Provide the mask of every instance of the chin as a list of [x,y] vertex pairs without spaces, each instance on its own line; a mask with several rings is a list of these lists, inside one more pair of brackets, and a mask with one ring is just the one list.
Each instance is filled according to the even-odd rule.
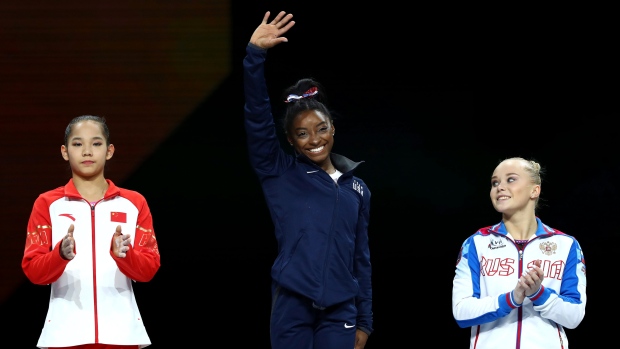
[[325,163],[326,159],[326,157],[322,157],[320,158],[312,158],[311,160],[317,165],[321,167],[321,165]]

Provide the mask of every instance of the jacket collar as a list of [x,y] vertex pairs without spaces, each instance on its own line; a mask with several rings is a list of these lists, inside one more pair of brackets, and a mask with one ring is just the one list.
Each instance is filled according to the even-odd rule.
[[[76,188],[72,178],[68,182],[64,187],[64,192],[66,197],[69,197],[81,199],[83,198]],[[120,190],[110,179],[105,179],[108,184],[108,188],[104,195],[104,199],[119,195]]]
[[[330,156],[332,163],[336,169],[343,173],[350,172],[357,168],[361,164],[365,162],[363,161],[356,162],[342,155],[331,152]],[[319,167],[315,163],[310,160],[307,156],[297,153],[297,160]]]
[[[536,216],[537,225],[537,229],[534,235],[538,237],[552,235],[556,233],[556,230],[546,225]],[[508,232],[503,221],[497,224],[490,227],[489,231],[493,233],[500,234],[505,236]]]

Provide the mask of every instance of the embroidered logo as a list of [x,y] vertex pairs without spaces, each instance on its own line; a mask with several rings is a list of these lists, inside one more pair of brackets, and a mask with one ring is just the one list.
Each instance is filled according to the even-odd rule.
[[69,218],[73,221],[77,220],[71,215],[73,214],[67,213],[62,213],[64,214],[59,214],[59,216],[63,216]]
[[552,242],[541,242],[539,246],[540,249],[542,253],[549,256],[556,253],[557,245],[556,243]]
[[502,248],[507,247],[502,239],[496,239],[498,240],[492,239],[488,246],[488,248],[491,250]]
[[47,236],[52,234],[50,232],[51,226],[46,225],[40,226],[42,225],[38,225],[35,232],[27,232],[28,239],[29,245],[33,244],[42,246],[47,245],[49,241]]
[[361,184],[358,181],[354,180],[352,186],[352,188],[358,192],[363,196],[363,188]]

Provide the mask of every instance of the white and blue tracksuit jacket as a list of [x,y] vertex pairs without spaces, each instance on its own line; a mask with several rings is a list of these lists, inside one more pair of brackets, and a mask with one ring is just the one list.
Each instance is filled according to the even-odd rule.
[[[463,242],[458,258],[453,282],[452,305],[453,315],[459,327],[471,327],[470,348],[481,349],[492,348],[531,349],[535,348],[554,349],[568,349],[568,342],[564,328],[575,329],[585,316],[586,296],[586,270],[584,257],[580,245],[575,238],[543,224],[537,217],[538,227],[534,237],[521,248],[516,244],[503,223],[481,229]],[[541,288],[537,293],[525,298],[522,304],[515,304],[512,293],[521,274],[537,260],[541,261],[541,266],[545,273]]]
[[361,179],[353,175],[353,171],[362,162],[354,162],[343,156],[332,153],[331,160],[335,167],[344,174],[335,183],[329,175],[304,155],[295,156],[284,151],[277,136],[264,74],[264,67],[267,51],[248,43],[244,60],[245,122],[250,162],[260,181],[275,229],[278,253],[271,270],[272,279],[286,289],[296,292],[312,300],[318,307],[326,307],[354,299],[357,309],[357,328],[370,334],[372,330],[372,301],[371,268],[368,238],[370,191]]

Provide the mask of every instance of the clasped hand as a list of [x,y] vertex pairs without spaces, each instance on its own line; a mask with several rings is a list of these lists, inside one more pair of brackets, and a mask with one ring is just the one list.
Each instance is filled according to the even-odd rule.
[[61,255],[64,259],[68,260],[72,260],[75,256],[75,241],[73,237],[74,227],[73,223],[71,224],[66,235],[62,240],[60,249]]
[[122,230],[120,225],[118,225],[112,239],[112,250],[115,256],[119,258],[125,258],[130,248],[130,240],[131,234],[122,234],[121,230]]
[[519,279],[513,293],[515,300],[518,304],[523,303],[526,296],[530,296],[537,292],[541,285],[544,278],[544,272],[540,267],[542,262],[538,261],[534,261],[534,264],[533,268],[525,270],[521,277]]
[[[115,232],[112,237],[111,249],[114,255],[119,258],[125,258],[130,248],[130,240],[131,234],[122,234],[122,229],[120,225],[118,225]],[[61,255],[64,259],[71,260],[76,256],[75,248],[75,241],[73,235],[75,225],[71,224],[65,237],[63,237],[60,248]]]

